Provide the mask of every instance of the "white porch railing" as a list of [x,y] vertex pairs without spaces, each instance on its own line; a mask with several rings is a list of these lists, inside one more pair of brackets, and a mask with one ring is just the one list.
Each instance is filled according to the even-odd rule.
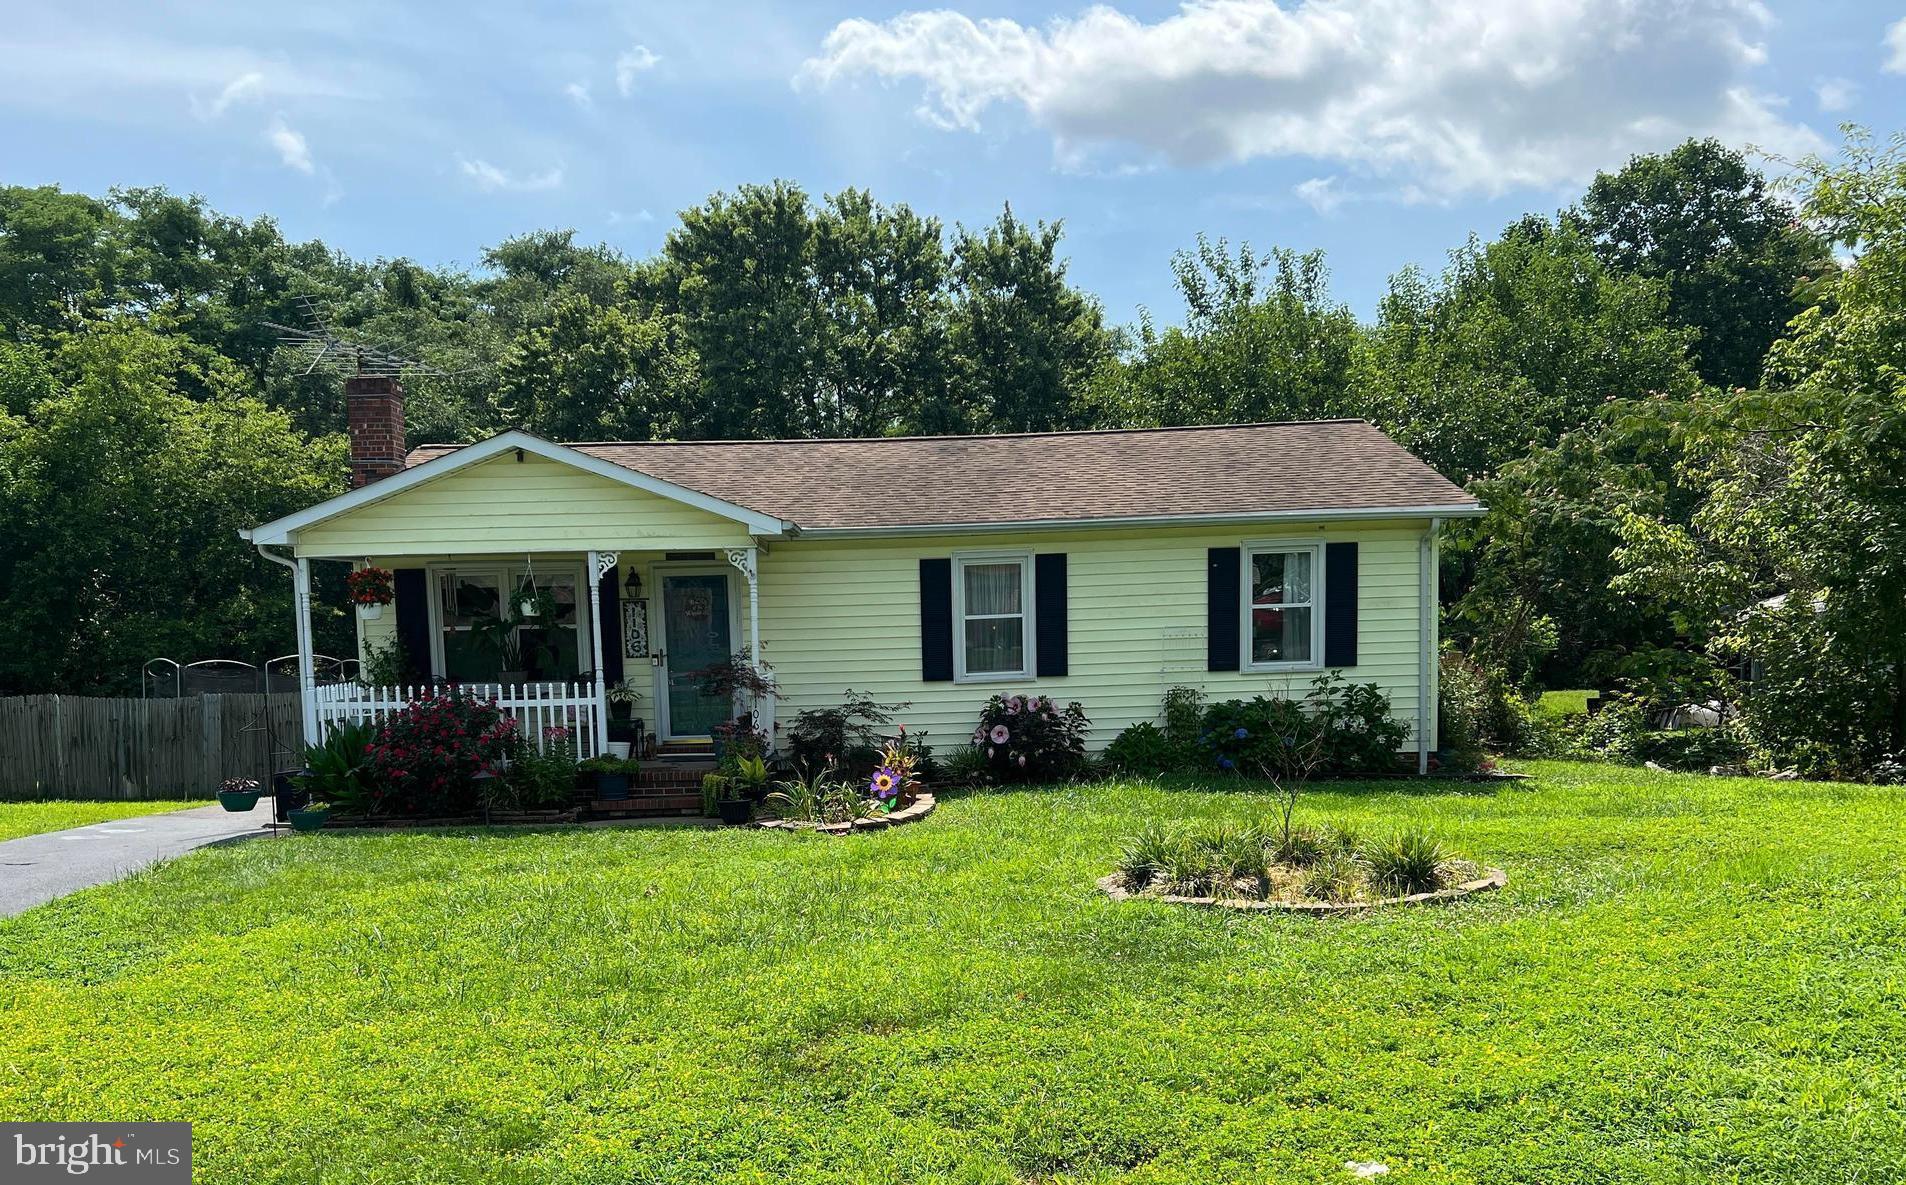
[[[523,735],[542,753],[552,742],[547,731],[558,727],[569,731],[565,742],[582,760],[607,750],[597,732],[599,716],[596,689],[592,684],[543,682],[519,684],[456,684],[456,690],[480,700],[493,700],[498,708],[516,720]],[[368,686],[349,682],[315,687],[313,699],[318,736],[325,736],[333,726],[343,722],[375,722],[436,690],[427,686]]]

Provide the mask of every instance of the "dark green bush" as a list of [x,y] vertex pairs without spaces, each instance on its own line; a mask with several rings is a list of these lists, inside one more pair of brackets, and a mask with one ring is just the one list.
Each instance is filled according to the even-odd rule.
[[1747,757],[1747,747],[1733,728],[1725,726],[1716,728],[1694,728],[1642,732],[1633,742],[1634,759],[1644,762],[1651,761],[1673,770],[1704,771],[1714,766],[1739,764]]
[[1200,741],[1204,767],[1251,776],[1292,777],[1293,753],[1316,753],[1316,772],[1334,774],[1394,772],[1398,765],[1397,750],[1408,737],[1408,726],[1392,717],[1388,697],[1374,684],[1350,684],[1335,672],[1317,678],[1303,701],[1261,696],[1213,703],[1205,710]]
[[1164,732],[1147,720],[1123,730],[1108,746],[1105,752],[1106,763],[1119,772],[1148,775],[1166,772],[1179,764],[1179,758]]
[[1087,716],[1078,701],[1061,708],[1048,696],[1015,694],[992,697],[981,710],[979,724],[972,736],[973,745],[986,755],[992,777],[1003,782],[1044,780],[1075,775],[1084,763]]

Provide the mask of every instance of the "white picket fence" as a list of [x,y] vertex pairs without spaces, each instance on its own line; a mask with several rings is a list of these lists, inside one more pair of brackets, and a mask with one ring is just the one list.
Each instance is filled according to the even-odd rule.
[[[607,750],[599,741],[596,691],[593,684],[545,682],[515,685],[493,684],[459,684],[456,690],[480,700],[494,701],[498,708],[515,718],[523,735],[544,752],[552,742],[567,745],[582,760]],[[367,686],[349,682],[316,687],[314,697],[317,727],[320,737],[341,722],[375,722],[435,690],[426,686]],[[551,729],[567,730],[567,738],[558,741],[551,737]]]

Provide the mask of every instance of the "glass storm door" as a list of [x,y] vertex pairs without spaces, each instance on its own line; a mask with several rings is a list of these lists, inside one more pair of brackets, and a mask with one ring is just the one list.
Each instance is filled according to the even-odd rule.
[[731,657],[732,640],[728,576],[724,573],[666,575],[663,579],[663,614],[669,739],[709,737],[711,727],[732,719],[732,701],[729,697],[706,695],[698,685],[697,672]]

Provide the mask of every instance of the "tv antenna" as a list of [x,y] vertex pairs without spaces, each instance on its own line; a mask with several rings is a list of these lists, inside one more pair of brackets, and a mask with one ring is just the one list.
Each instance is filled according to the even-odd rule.
[[468,370],[449,371],[397,354],[379,346],[341,336],[332,327],[317,300],[306,294],[295,298],[304,326],[299,327],[268,321],[262,323],[277,333],[280,347],[293,352],[307,361],[300,375],[309,375],[321,368],[356,376],[397,378],[428,377],[450,377]]

